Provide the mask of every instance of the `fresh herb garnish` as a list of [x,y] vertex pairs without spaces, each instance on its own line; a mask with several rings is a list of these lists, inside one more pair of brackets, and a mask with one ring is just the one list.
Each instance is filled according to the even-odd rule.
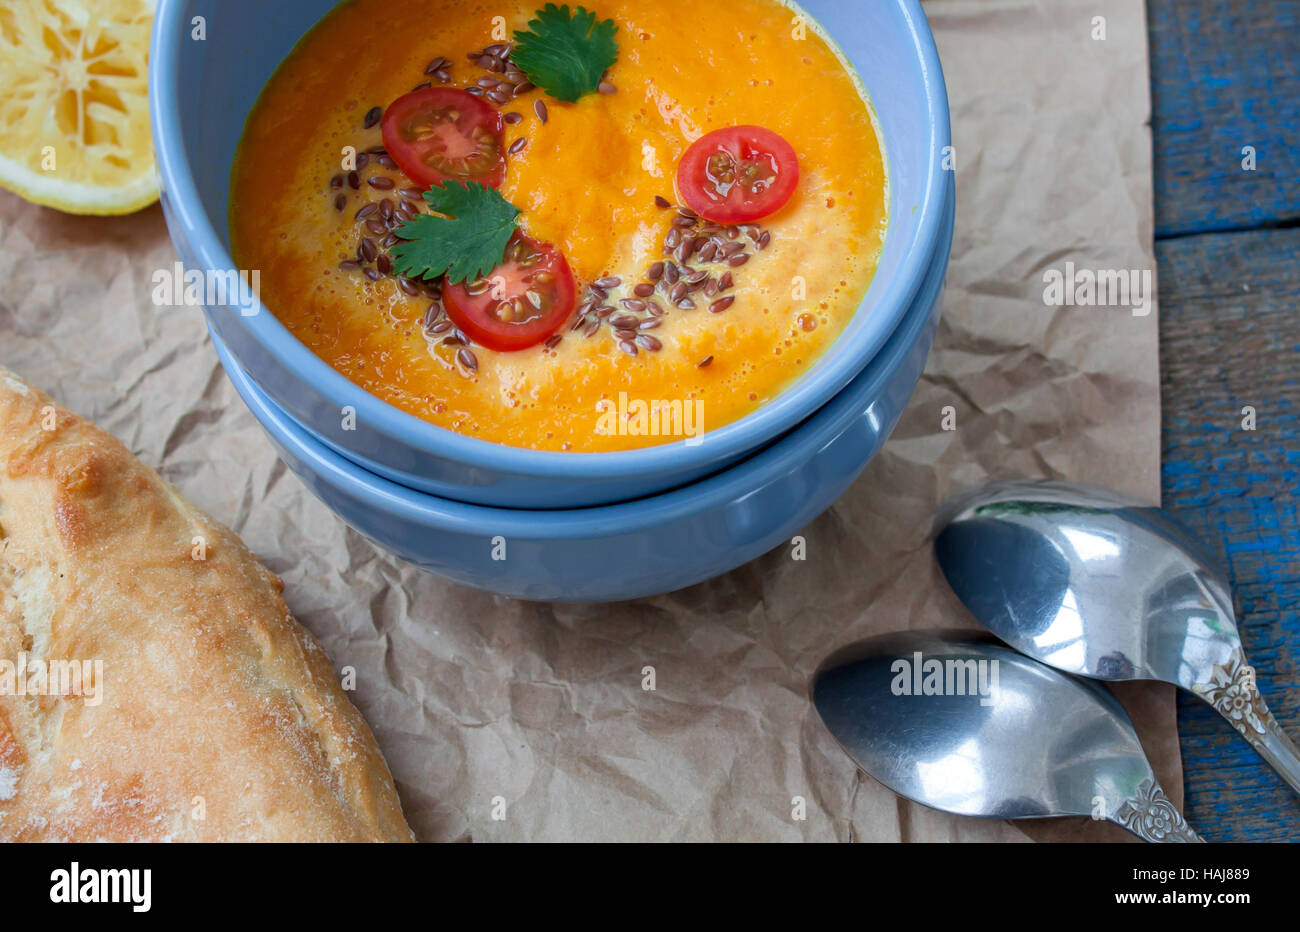
[[615,36],[619,29],[613,20],[597,21],[597,16],[580,5],[573,14],[567,5],[558,6],[549,2],[528,25],[530,31],[516,32],[514,38],[516,46],[511,56],[513,62],[532,82],[559,101],[575,102],[584,96],[597,91],[605,73],[618,61],[619,49]]
[[424,199],[434,211],[445,216],[419,215],[396,230],[396,235],[407,241],[395,245],[390,252],[396,271],[404,277],[434,279],[445,274],[451,284],[484,277],[502,263],[507,245],[516,228],[520,211],[495,189],[473,182],[466,184],[450,180],[424,192]]

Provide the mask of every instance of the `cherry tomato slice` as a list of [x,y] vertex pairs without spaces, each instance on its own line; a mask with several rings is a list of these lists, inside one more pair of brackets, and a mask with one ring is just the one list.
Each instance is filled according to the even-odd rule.
[[423,187],[437,185],[448,179],[497,187],[504,181],[506,170],[503,121],[500,113],[478,97],[456,88],[435,87],[415,91],[397,99],[387,109],[381,122],[385,148],[399,166],[414,182]]
[[758,126],[738,126],[709,133],[692,145],[681,160],[678,172],[678,189],[685,203],[701,216],[718,223],[733,224],[754,221],[775,213],[788,203],[798,185],[800,170],[797,156],[792,146],[778,134]]
[[545,341],[568,321],[575,306],[576,292],[575,280],[565,257],[552,245],[539,243],[517,231],[506,250],[504,261],[485,279],[443,287],[443,300],[448,315],[458,328],[475,342],[489,349],[504,352],[523,350]]

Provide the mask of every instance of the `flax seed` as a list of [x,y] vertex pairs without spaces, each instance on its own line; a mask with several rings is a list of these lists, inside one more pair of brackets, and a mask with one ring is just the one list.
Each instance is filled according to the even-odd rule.
[[539,98],[534,102],[534,111],[539,120],[544,124],[548,123],[549,115],[548,108],[544,101]]
[[728,296],[713,302],[709,308],[712,313],[721,313],[729,309],[735,302],[735,296]]
[[368,110],[364,119],[364,128],[368,129],[372,128],[380,122],[383,114],[383,108],[379,106],[375,106]]

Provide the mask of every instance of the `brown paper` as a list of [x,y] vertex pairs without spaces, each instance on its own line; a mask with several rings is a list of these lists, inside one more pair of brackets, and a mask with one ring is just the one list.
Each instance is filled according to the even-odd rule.
[[[356,669],[356,701],[377,734],[418,837],[428,840],[1006,840],[1127,837],[1117,829],[1080,820],[1020,826],[948,816],[905,802],[856,770],[819,723],[809,703],[809,676],[826,653],[878,631],[972,624],[935,569],[927,537],[932,513],[951,490],[993,476],[1055,476],[1107,485],[1155,501],[1159,494],[1159,417],[1156,315],[1137,318],[1124,308],[1045,307],[1042,273],[1071,259],[1082,268],[1153,269],[1151,153],[1144,8],[1141,0],[939,0],[925,4],[939,39],[952,99],[959,198],[958,229],[939,344],[915,399],[890,443],[838,505],[803,531],[808,559],[796,562],[786,546],[718,580],[660,598],[611,606],[579,607],[521,603],[466,589],[405,566],[344,527],[287,471],[222,374],[198,312],[151,304],[151,273],[175,261],[158,208],[125,219],[72,219],[0,194],[0,361],[115,433],[203,508],[234,528],[286,583],[286,596],[297,617],[320,638],[338,668]],[[1172,692],[1137,686],[1122,691],[1166,790],[1181,799],[1181,778]],[[944,407],[955,408],[957,430],[941,430]],[[1106,17],[1106,40],[1091,39],[1095,16]],[[654,667],[655,690],[642,689],[646,667]],[[802,798],[807,818],[792,817]]]

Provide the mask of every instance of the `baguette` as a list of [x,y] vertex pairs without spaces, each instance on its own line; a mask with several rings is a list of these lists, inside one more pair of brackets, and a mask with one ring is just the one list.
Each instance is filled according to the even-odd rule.
[[0,839],[23,841],[412,841],[389,770],[366,723],[346,696],[323,649],[287,610],[280,579],[263,567],[237,536],[192,505],[108,433],[53,403],[48,397],[0,366]]

